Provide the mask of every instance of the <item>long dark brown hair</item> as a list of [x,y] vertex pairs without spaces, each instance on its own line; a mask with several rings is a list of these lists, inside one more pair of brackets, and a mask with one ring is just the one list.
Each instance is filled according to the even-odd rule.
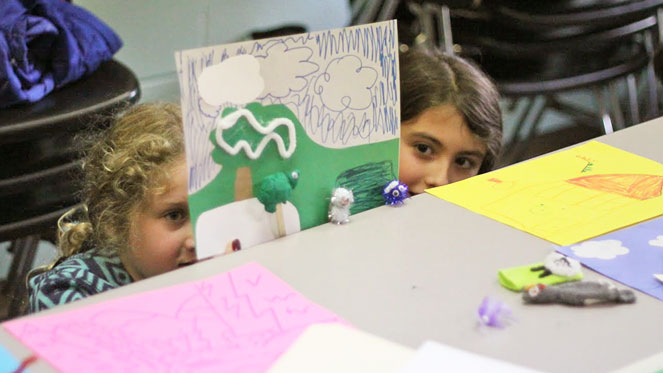
[[401,120],[406,126],[408,121],[414,119],[427,109],[445,104],[453,105],[463,116],[470,130],[486,144],[487,152],[479,171],[481,173],[489,171],[494,167],[502,146],[502,114],[499,105],[499,94],[493,82],[474,64],[460,57],[429,50],[411,48],[401,53],[399,58],[401,101]]

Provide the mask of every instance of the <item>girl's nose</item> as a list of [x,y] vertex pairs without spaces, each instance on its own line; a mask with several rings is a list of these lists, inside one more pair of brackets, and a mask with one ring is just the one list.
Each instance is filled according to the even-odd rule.
[[190,237],[185,240],[185,248],[189,251],[193,251],[195,248],[195,243],[193,237]]
[[195,244],[192,226],[190,220],[187,224],[186,229],[187,229],[184,244],[185,249],[188,251],[194,251],[195,249]]
[[425,182],[428,188],[446,185],[449,184],[449,166],[448,162],[444,161],[436,167],[431,168],[431,169],[426,177]]

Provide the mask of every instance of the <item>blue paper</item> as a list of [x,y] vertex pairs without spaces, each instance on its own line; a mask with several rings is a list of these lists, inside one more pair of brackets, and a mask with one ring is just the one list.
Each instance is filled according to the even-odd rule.
[[606,276],[663,301],[663,284],[655,278],[654,274],[663,273],[663,219],[656,218],[651,220],[597,237],[580,243],[563,247],[558,247],[557,251],[578,260],[586,266]]
[[0,346],[0,372],[9,372],[13,371],[19,367],[20,363],[12,354],[1,345]]

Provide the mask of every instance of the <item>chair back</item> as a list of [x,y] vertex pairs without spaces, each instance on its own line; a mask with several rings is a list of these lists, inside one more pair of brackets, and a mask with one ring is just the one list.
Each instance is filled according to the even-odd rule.
[[15,316],[20,310],[20,303],[25,297],[25,278],[30,269],[40,238],[55,243],[56,223],[61,215],[79,203],[78,184],[81,168],[81,162],[77,135],[108,126],[113,113],[137,102],[140,96],[139,83],[132,71],[118,61],[111,60],[101,64],[93,74],[53,92],[36,103],[14,106],[0,111],[0,158],[2,162],[0,169],[0,241],[12,241],[10,248],[14,255],[9,277],[4,292],[12,299],[9,316]]

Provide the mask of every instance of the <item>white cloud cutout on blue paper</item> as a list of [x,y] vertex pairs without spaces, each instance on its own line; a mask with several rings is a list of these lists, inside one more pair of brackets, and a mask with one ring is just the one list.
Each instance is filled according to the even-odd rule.
[[591,241],[581,242],[580,244],[571,246],[570,249],[573,250],[575,255],[582,258],[609,259],[614,259],[618,256],[627,254],[630,250],[622,244],[622,242],[618,240],[611,240]]
[[660,235],[656,237],[656,239],[648,241],[649,245],[653,246],[662,247],[663,247],[663,235]]

